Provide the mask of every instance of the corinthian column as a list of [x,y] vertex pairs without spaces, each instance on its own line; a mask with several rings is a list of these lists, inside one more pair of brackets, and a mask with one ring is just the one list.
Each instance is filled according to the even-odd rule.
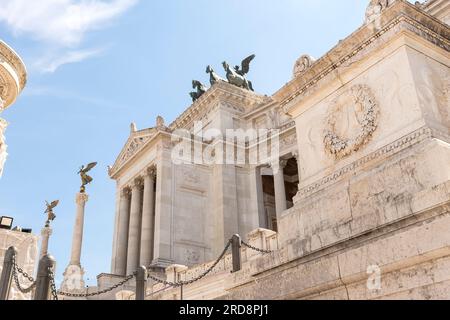
[[78,193],[76,197],[77,210],[76,215],[76,219],[73,234],[72,244],[71,259],[71,265],[77,265],[81,266],[81,254],[83,235],[84,223],[85,205],[89,198],[87,194],[83,193]]
[[127,255],[128,239],[129,231],[130,209],[130,190],[126,188],[120,192],[119,217],[117,235],[117,248],[115,260],[115,266],[114,274],[125,276],[127,269]]
[[141,245],[140,250],[140,264],[144,266],[149,267],[153,260],[153,251],[154,229],[155,200],[155,192],[154,188],[155,180],[155,169],[151,168],[146,174],[144,178],[143,206],[142,213]]
[[288,161],[282,160],[271,165],[273,171],[274,181],[275,196],[276,212],[278,218],[287,208],[287,204],[285,187],[284,174],[284,169]]
[[137,269],[140,259],[139,255],[140,253],[141,215],[141,180],[136,180],[132,186],[130,217],[129,227],[128,242],[127,267],[127,275],[134,273]]

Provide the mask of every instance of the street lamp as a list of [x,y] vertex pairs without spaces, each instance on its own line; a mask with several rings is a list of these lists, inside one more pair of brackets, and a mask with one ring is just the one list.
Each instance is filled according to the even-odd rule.
[[2,216],[0,219],[0,229],[4,229],[11,230],[13,222],[14,219],[11,217]]

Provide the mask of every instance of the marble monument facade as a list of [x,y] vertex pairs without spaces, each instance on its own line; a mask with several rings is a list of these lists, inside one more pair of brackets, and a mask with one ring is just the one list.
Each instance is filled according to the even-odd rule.
[[[270,254],[262,255],[245,250],[243,271],[229,274],[230,256],[226,256],[214,273],[185,290],[185,299],[378,299],[401,298],[426,299],[449,298],[450,239],[447,231],[450,227],[450,29],[448,22],[450,10],[448,1],[434,0],[414,5],[402,0],[370,1],[363,25],[317,60],[303,54],[295,64],[293,78],[270,97],[237,88],[225,82],[218,82],[169,126],[159,117],[154,128],[139,130],[132,124],[129,139],[109,173],[117,184],[117,195],[112,266],[113,277],[123,277],[142,265],[165,271],[167,278],[189,279],[202,272],[220,253],[229,237],[238,233],[255,246],[275,250]],[[175,163],[173,133],[180,129],[187,129],[203,150],[227,143],[220,140],[209,141],[195,139],[200,131],[214,128],[222,132],[228,129],[265,129],[276,134],[278,153],[269,157],[257,157],[257,163],[238,164]],[[244,149],[247,160],[259,153],[266,141],[249,138],[244,145],[234,145],[233,149]],[[177,289],[165,290],[159,285],[149,287],[152,299],[177,298]]]

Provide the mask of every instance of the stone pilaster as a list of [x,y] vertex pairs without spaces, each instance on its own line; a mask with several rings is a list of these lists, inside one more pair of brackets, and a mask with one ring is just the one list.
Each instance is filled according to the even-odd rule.
[[153,254],[154,258],[151,266],[160,270],[161,271],[173,263],[173,256],[172,252],[173,246],[172,226],[173,222],[173,183],[174,179],[173,174],[173,167],[171,150],[162,144],[159,150],[157,162],[156,196],[155,201],[155,213],[154,250]]
[[252,216],[253,226],[252,230],[256,229],[260,227],[267,227],[267,223],[264,210],[264,200],[262,179],[261,172],[261,167],[255,167],[250,169],[250,194],[252,198],[252,211],[253,209]]
[[143,205],[142,214],[141,244],[140,253],[140,264],[144,266],[149,267],[153,260],[154,232],[155,220],[154,222],[155,214],[155,189],[154,187],[156,175],[156,171],[153,168],[148,171],[144,177]]
[[277,218],[287,209],[287,204],[285,187],[284,174],[284,169],[288,161],[282,160],[271,165],[273,172],[274,182],[275,196],[276,208]]
[[140,242],[141,236],[142,200],[142,191],[141,193],[142,184],[140,178],[139,180],[134,181],[131,188],[131,204],[130,215],[129,228],[128,241],[127,264],[127,275],[134,273],[137,269],[140,259]]

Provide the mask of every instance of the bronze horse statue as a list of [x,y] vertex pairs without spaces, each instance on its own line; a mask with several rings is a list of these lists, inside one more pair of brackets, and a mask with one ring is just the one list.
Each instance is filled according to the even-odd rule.
[[198,91],[190,92],[190,95],[192,99],[194,103],[196,101],[207,91],[207,89],[201,82],[197,80],[193,80],[192,83],[192,87]]

